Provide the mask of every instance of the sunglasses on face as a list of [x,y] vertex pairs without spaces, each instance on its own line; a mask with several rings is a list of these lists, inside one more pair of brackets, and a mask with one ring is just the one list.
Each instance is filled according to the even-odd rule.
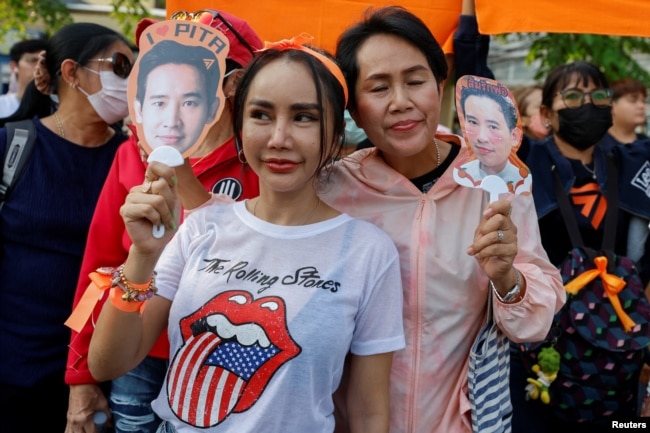
[[128,78],[132,68],[132,64],[128,57],[124,54],[119,52],[114,52],[111,58],[102,58],[92,59],[88,61],[90,62],[94,61],[99,62],[112,62],[112,69],[113,73],[119,77],[124,79]]
[[184,11],[178,11],[171,15],[170,19],[175,20],[187,20],[200,23],[211,26],[214,21],[217,20],[223,24],[238,40],[241,44],[253,54],[255,53],[255,50],[233,26],[223,17],[218,12],[210,10],[202,10],[192,13]]
[[557,93],[561,95],[561,97],[567,108],[577,108],[583,105],[587,95],[589,95],[592,103],[598,107],[606,107],[611,105],[613,93],[611,89],[605,88],[595,89],[589,92],[588,92],[575,88],[566,89]]

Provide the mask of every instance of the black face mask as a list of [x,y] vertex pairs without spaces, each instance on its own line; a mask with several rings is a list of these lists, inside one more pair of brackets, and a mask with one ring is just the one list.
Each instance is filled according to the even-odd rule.
[[590,103],[586,103],[581,106],[573,109],[565,108],[557,111],[559,118],[559,129],[556,133],[570,145],[579,150],[584,150],[596,144],[605,134],[612,124],[612,120],[611,107],[597,107]]

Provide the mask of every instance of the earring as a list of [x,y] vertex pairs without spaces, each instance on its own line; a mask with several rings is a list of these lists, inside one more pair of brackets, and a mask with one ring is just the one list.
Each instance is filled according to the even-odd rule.
[[235,144],[237,152],[238,160],[243,164],[247,164],[247,159],[246,161],[245,155],[243,151],[243,148],[239,134],[235,134]]
[[238,160],[243,164],[247,164],[247,161],[244,154],[243,149],[238,152]]

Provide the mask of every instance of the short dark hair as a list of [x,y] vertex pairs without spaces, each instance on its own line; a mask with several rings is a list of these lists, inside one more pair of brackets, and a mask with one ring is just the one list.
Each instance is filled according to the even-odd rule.
[[[154,45],[146,52],[142,56],[139,62],[139,66],[137,79],[136,100],[142,102],[146,93],[146,86],[147,78],[150,72],[160,66],[170,64],[183,65],[187,65],[195,68],[204,79],[206,95],[209,106],[215,101],[218,83],[219,80],[212,79],[215,74],[220,74],[219,64],[215,53],[205,47],[184,45],[172,40],[163,40]],[[207,59],[214,60],[211,69],[207,68],[204,61]]]
[[38,53],[48,48],[48,43],[46,39],[27,39],[16,43],[10,48],[9,55],[11,61],[18,62],[24,53]]
[[463,117],[465,117],[465,103],[468,97],[473,96],[489,98],[498,104],[503,114],[509,130],[513,131],[517,125],[518,116],[517,115],[517,111],[514,105],[514,101],[510,102],[506,97],[496,92],[486,91],[479,89],[467,87],[463,87],[461,91],[460,101]]
[[[333,137],[340,137],[344,132],[344,122],[345,100],[343,87],[333,74],[318,60],[313,56],[303,51],[295,49],[283,50],[270,49],[261,52],[255,56],[253,60],[246,69],[240,80],[235,93],[233,113],[233,125],[237,142],[241,144],[241,134],[243,127],[244,105],[254,78],[264,67],[275,60],[285,58],[293,62],[299,62],[305,65],[311,73],[317,94],[317,100],[320,112],[320,140],[321,156],[319,165],[314,173],[314,177],[318,176],[328,163],[339,156],[343,145],[343,140],[337,140],[329,152],[325,152],[327,145],[326,140],[325,124],[331,124],[333,129]],[[333,109],[333,119],[327,119],[326,100]],[[320,53],[333,59],[330,55],[323,51],[311,48]]]
[[542,93],[542,104],[547,107],[552,107],[553,99],[558,92],[571,81],[576,78],[582,81],[585,86],[591,79],[598,88],[609,88],[608,82],[603,72],[598,67],[591,63],[584,61],[578,61],[557,66],[549,73],[544,83]]
[[647,89],[645,85],[639,81],[631,78],[623,78],[615,81],[611,83],[611,88],[613,92],[613,98],[614,102],[623,96],[630,94],[642,94],[645,99],[647,96]]
[[438,83],[447,78],[448,72],[448,67],[443,50],[431,32],[422,20],[401,6],[390,6],[377,9],[367,9],[361,21],[351,26],[342,33],[337,42],[336,55],[337,60],[345,76],[348,85],[349,95],[348,109],[356,109],[356,96],[355,87],[359,71],[356,55],[360,45],[372,36],[380,34],[393,35],[406,41],[419,50],[425,57]]

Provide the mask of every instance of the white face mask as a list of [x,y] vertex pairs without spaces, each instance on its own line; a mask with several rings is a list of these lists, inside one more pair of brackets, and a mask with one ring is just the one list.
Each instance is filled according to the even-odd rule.
[[99,92],[90,95],[79,87],[77,87],[88,99],[91,105],[102,119],[110,125],[125,118],[128,114],[127,91],[127,79],[120,78],[111,71],[96,71],[90,68],[84,67],[86,69],[98,75],[99,75],[102,88]]

